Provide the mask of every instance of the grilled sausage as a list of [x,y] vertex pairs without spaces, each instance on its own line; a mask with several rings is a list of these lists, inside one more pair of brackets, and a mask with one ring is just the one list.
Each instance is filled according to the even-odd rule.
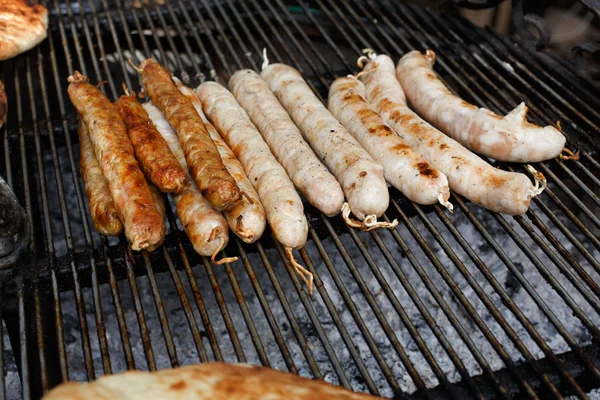
[[289,259],[296,270],[307,284],[312,295],[312,274],[294,260],[291,250],[302,248],[306,243],[308,231],[308,226],[301,200],[285,170],[275,158],[267,145],[245,111],[237,102],[234,96],[225,87],[213,82],[205,82],[198,87],[196,91],[208,116],[243,166],[256,190],[265,208],[267,218],[274,236],[285,247]]
[[[367,63],[360,79],[365,83],[368,99],[374,107],[405,141],[448,177],[450,188],[470,200],[484,207],[494,211],[512,215],[522,214],[527,211],[531,198],[540,193],[544,189],[545,181],[539,172],[535,172],[536,183],[534,187],[526,175],[499,170],[493,167],[451,138],[445,135],[423,120],[407,107],[404,94],[396,76],[393,62],[387,55],[379,55]],[[541,190],[538,181],[542,183]]]
[[95,227],[98,232],[104,235],[111,236],[117,236],[123,231],[123,227],[119,218],[115,204],[111,196],[108,183],[96,158],[92,144],[88,136],[87,129],[81,117],[79,117],[78,124],[78,132],[80,147],[80,172],[86,189],[86,193],[89,201],[91,217]]
[[297,70],[284,64],[272,64],[263,69],[261,76],[288,112],[317,155],[333,173],[341,184],[352,213],[360,220],[375,218],[381,216],[389,204],[389,194],[383,173],[383,167],[373,159],[333,116],[315,95]]
[[170,192],[179,193],[189,186],[189,181],[185,170],[181,166],[170,150],[168,145],[152,123],[143,107],[136,99],[135,93],[130,95],[125,87],[126,94],[120,97],[115,104],[121,118],[127,128],[130,139],[133,145],[136,157],[139,162],[142,171],[148,180],[158,187],[162,192]]
[[[208,256],[216,263],[231,262],[238,258],[226,258],[216,262],[215,255],[225,247],[229,240],[227,222],[222,213],[214,209],[211,205],[201,194],[196,185],[192,182],[189,187],[179,194],[173,194],[177,212],[182,225],[196,252],[201,255]],[[159,109],[148,101],[142,105],[152,121],[169,146],[174,155],[183,167],[187,170],[187,166],[184,153],[178,136]]]
[[174,79],[180,91],[191,101],[205,125],[210,136],[217,148],[225,166],[231,175],[235,180],[243,195],[242,200],[233,207],[224,213],[230,227],[232,231],[246,243],[251,243],[259,239],[262,235],[266,227],[266,222],[265,211],[260,201],[258,194],[252,185],[245,173],[242,165],[231,150],[219,135],[216,129],[206,118],[202,109],[202,105],[193,90],[182,84],[178,79]]
[[153,59],[148,59],[141,63],[139,70],[142,76],[142,82],[153,103],[157,105],[179,136],[191,174],[202,194],[214,207],[220,210],[227,210],[240,200],[240,192],[238,186],[225,167],[216,148],[199,116],[191,103],[184,95],[180,93],[167,70]]
[[418,51],[411,51],[401,58],[396,69],[397,77],[411,104],[420,115],[466,147],[478,153],[501,161],[512,162],[538,162],[559,156],[565,145],[566,139],[558,130],[551,126],[542,127],[529,123],[526,118],[528,109],[523,102],[504,117],[500,116],[484,108],[479,108],[452,94],[433,72],[433,65],[435,61],[435,53],[431,50],[427,50],[425,55]]
[[286,111],[258,74],[251,70],[240,70],[231,77],[229,84],[232,92],[239,103],[245,110],[262,135],[274,155],[284,168],[291,179],[312,205],[329,217],[339,213],[343,204],[344,196],[340,185],[335,178],[319,160],[306,142]]
[[160,228],[160,240],[155,244],[147,248],[148,251],[153,251],[157,248],[161,246],[164,241],[166,234],[166,228],[165,224],[166,214],[166,206],[164,200],[163,195],[159,189],[153,184],[148,182],[148,185],[153,199],[153,203],[160,217],[163,222]]
[[374,158],[378,162],[383,165],[386,180],[407,196],[411,200],[420,204],[432,204],[438,201],[452,211],[452,206],[448,201],[450,193],[446,176],[433,167],[418,153],[414,150],[399,136],[392,129],[368,103],[366,99],[365,88],[362,82],[353,77],[343,77],[335,80],[329,89],[328,108],[333,114]]
[[85,123],[95,154],[109,185],[109,189],[125,231],[126,236],[133,250],[139,250],[153,247],[162,240],[161,235],[161,228],[164,224],[153,203],[152,196],[145,179],[134,156],[134,150],[128,137],[126,128],[113,105],[96,87],[87,82],[87,78],[76,71],[73,76],[68,77],[69,83],[68,92],[71,101]]

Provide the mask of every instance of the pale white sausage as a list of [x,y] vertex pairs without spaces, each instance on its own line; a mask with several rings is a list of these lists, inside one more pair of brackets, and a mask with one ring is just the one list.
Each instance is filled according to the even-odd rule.
[[239,105],[233,95],[225,87],[213,82],[205,82],[198,87],[196,91],[208,118],[212,122],[243,166],[251,182],[258,192],[259,197],[264,206],[270,226],[276,238],[283,246],[298,249],[303,247],[307,241],[308,227],[302,202],[291,181],[285,171],[272,154],[269,148],[243,108]]
[[278,63],[266,66],[261,73],[261,77],[267,82],[268,86],[288,112],[317,155],[333,173],[341,185],[352,212],[359,220],[364,220],[368,216],[382,216],[389,204],[389,194],[383,173],[383,167],[372,158],[360,145],[357,141],[327,109],[315,95],[297,70],[287,65]]
[[328,108],[332,113],[373,157],[378,162],[383,165],[385,179],[411,200],[420,204],[432,204],[438,201],[452,210],[452,206],[448,201],[450,194],[447,177],[435,168],[399,136],[393,130],[369,104],[365,98],[365,88],[362,82],[353,77],[343,77],[335,80],[330,88],[328,99]]
[[425,55],[418,51],[411,51],[401,58],[396,69],[397,77],[411,104],[418,113],[445,133],[473,151],[500,161],[513,162],[538,162],[559,156],[566,143],[565,136],[552,126],[541,127],[528,122],[526,116],[528,109],[526,105],[522,103],[505,116],[500,116],[487,109],[477,107],[452,94],[438,78],[434,72],[435,53],[431,50],[427,50]]
[[[536,172],[536,183],[534,187],[526,175],[496,169],[453,139],[445,135],[429,124],[408,108],[402,88],[396,77],[394,63],[387,55],[379,55],[367,63],[360,78],[365,83],[368,99],[374,107],[402,138],[431,163],[448,177],[450,188],[470,200],[484,207],[494,211],[512,215],[522,214],[527,211],[532,197],[540,193],[546,183],[542,175]],[[538,180],[542,182],[542,188],[539,188]]]
[[306,143],[298,129],[285,110],[258,74],[251,70],[239,70],[230,79],[229,86],[237,101],[245,110],[253,122],[258,128],[264,139],[279,162],[284,168],[295,185],[306,197],[310,203],[326,215],[331,216],[338,214],[342,207],[344,196],[340,185],[336,179],[315,155],[310,146]]
[[286,254],[296,271],[305,282],[312,296],[313,275],[295,260],[292,253],[292,249],[300,249],[306,244],[308,232],[308,225],[301,200],[286,172],[276,159],[245,111],[237,102],[234,96],[225,87],[213,82],[205,82],[197,88],[196,92],[208,117],[218,130],[225,141],[242,164],[251,182],[255,187],[264,206],[271,229],[275,237],[285,248]]

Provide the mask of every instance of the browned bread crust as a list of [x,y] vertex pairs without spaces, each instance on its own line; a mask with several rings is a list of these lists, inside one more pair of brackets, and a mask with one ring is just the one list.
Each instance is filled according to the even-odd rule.
[[206,363],[149,373],[138,371],[131,371],[115,375],[103,376],[93,383],[85,384],[71,382],[59,386],[46,395],[42,400],[77,400],[82,399],[109,400],[143,399],[150,400],[156,399],[165,400],[177,399],[216,400],[257,400],[267,398],[271,400],[312,400],[317,399],[340,400],[361,400],[376,399],[372,396],[352,392],[346,389],[329,384],[323,381],[306,379],[291,373],[282,372],[263,367],[244,364]]
[[34,47],[46,38],[47,34],[46,32],[48,25],[48,12],[46,8],[40,4],[28,5],[26,0],[2,0],[0,3],[0,60],[9,59]]

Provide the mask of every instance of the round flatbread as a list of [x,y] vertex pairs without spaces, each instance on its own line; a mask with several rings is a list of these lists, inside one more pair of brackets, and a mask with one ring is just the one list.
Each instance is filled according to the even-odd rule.
[[46,38],[47,34],[46,32],[48,25],[48,12],[46,8],[40,4],[28,5],[27,0],[0,0],[0,60],[5,60],[13,57],[34,47]]
[[5,121],[7,114],[7,97],[4,89],[4,85],[2,81],[0,81],[0,127],[3,127],[2,126]]
[[205,400],[312,400],[316,399],[339,400],[376,400],[376,397],[352,392],[344,388],[331,385],[323,381],[302,378],[294,374],[277,371],[267,368],[245,364],[228,364],[218,362],[187,366],[155,372],[130,371],[115,375],[106,375],[91,383],[85,384],[72,382],[63,384],[48,393],[42,400],[82,400],[86,399],[103,400],[178,400],[184,399]]

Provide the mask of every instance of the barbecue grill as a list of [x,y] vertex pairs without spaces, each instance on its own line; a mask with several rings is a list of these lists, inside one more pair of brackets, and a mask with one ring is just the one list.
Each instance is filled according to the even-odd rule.
[[[366,392],[400,398],[559,398],[572,395],[582,398],[600,385],[600,213],[599,107],[598,84],[578,68],[544,48],[544,35],[527,33],[530,22],[542,33],[543,21],[522,15],[518,32],[511,37],[476,27],[467,21],[395,1],[329,0],[205,0],[199,1],[49,0],[50,23],[48,39],[35,49],[0,65],[0,79],[6,83],[10,114],[1,134],[3,159],[0,174],[12,188],[31,219],[31,245],[14,268],[2,271],[0,343],[0,397],[37,398],[63,380],[88,380],[129,369],[151,370],[211,360],[258,363]],[[503,114],[526,100],[532,121],[543,126],[560,122],[571,149],[582,151],[579,161],[552,160],[534,166],[548,178],[548,187],[524,216],[509,217],[482,210],[454,194],[455,213],[449,214],[442,206],[416,206],[391,187],[391,204],[383,220],[399,219],[398,228],[364,233],[345,226],[341,217],[327,218],[305,203],[309,224],[309,244],[295,255],[315,276],[315,293],[312,299],[268,230],[259,242],[250,246],[233,237],[224,252],[241,260],[219,267],[194,252],[169,206],[165,246],[150,254],[129,252],[125,238],[102,238],[93,230],[79,173],[75,111],[66,98],[67,77],[76,69],[102,85],[102,90],[115,101],[122,81],[137,92],[141,81],[126,61],[154,56],[192,88],[207,78],[224,83],[237,68],[261,68],[263,47],[272,62],[282,61],[298,68],[323,100],[334,78],[356,72],[355,59],[368,47],[396,58],[411,49],[433,48],[438,56],[436,71],[450,88],[472,103]],[[498,165],[503,168],[527,173],[522,165]]]

